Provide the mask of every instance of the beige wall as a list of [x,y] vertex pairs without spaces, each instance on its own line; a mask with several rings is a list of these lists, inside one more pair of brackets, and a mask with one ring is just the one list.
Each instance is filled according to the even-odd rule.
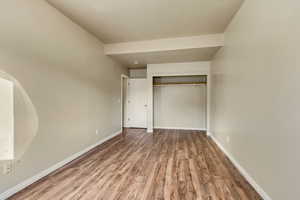
[[300,83],[299,79],[300,75],[299,39],[300,31],[299,21],[300,17],[299,9],[300,5],[299,1],[289,0],[284,1],[278,0],[271,1],[263,0],[246,1],[235,17],[225,33],[225,46],[220,50],[212,63],[213,83],[212,94],[212,131],[214,135],[220,142],[246,170],[273,200],[285,200],[299,199],[300,194],[298,181],[299,177],[300,160],[298,155],[300,135],[299,136],[300,125],[299,121]]
[[[121,79],[120,75],[128,71],[104,55],[102,43],[73,23],[44,1],[34,0],[21,1],[17,0],[6,0],[1,2],[0,13],[0,71],[5,71],[17,80],[28,94],[37,112],[39,120],[38,132],[32,143],[23,156],[20,163],[16,165],[11,175],[0,175],[0,193],[66,158],[71,155],[80,151],[111,134],[115,133],[121,129],[120,125],[121,109],[120,105]],[[26,127],[19,123],[15,125],[17,136],[22,134],[22,130]],[[27,118],[26,113],[20,113],[20,110],[16,110],[14,115]],[[99,135],[95,134],[95,129],[99,129]]]

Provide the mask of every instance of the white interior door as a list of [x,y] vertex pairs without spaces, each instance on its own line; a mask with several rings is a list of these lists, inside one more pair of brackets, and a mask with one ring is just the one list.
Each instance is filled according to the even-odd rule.
[[127,127],[147,128],[147,79],[129,79],[128,96],[128,112]]

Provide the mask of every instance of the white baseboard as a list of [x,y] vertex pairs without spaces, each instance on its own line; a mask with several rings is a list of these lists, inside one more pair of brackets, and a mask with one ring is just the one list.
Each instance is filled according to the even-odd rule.
[[197,128],[183,127],[161,127],[157,126],[153,128],[156,129],[167,129],[182,130],[194,130],[201,131],[205,131],[208,129],[204,128]]
[[147,129],[147,133],[153,133],[153,129]]
[[249,173],[243,168],[233,156],[229,153],[215,137],[211,134],[209,135],[212,139],[217,145],[226,155],[234,165],[245,178],[252,186],[261,196],[264,200],[272,200],[270,196],[263,190],[261,186],[259,186]]
[[43,171],[30,178],[11,188],[0,194],[0,200],[4,200],[15,194],[30,185],[60,168],[67,164],[86,153],[99,145],[116,136],[122,132],[122,130],[119,130],[119,131],[103,139],[95,144],[90,146],[83,150],[69,157],[62,161]]

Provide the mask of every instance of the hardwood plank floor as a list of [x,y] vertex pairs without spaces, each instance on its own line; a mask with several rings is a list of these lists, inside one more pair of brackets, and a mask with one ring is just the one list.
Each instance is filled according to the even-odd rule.
[[79,199],[86,200],[170,200],[263,200],[239,173],[229,160],[210,138],[206,137],[204,132],[194,131],[170,130],[155,130],[155,134],[149,134],[143,129],[126,129],[126,137],[118,136],[99,146],[79,159],[71,163],[34,184],[10,198],[12,200],[34,200],[38,199],[47,200],[75,200]]

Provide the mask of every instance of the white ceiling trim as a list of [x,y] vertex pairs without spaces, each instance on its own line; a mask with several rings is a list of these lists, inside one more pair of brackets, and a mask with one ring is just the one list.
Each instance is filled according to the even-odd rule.
[[224,46],[224,34],[212,34],[208,35],[205,35],[189,37],[172,38],[164,39],[152,40],[132,42],[119,43],[107,44],[104,45],[104,51],[106,55],[116,55],[127,54],[142,53],[157,52],[168,51],[179,50],[194,49],[205,48],[216,47],[220,47]]

